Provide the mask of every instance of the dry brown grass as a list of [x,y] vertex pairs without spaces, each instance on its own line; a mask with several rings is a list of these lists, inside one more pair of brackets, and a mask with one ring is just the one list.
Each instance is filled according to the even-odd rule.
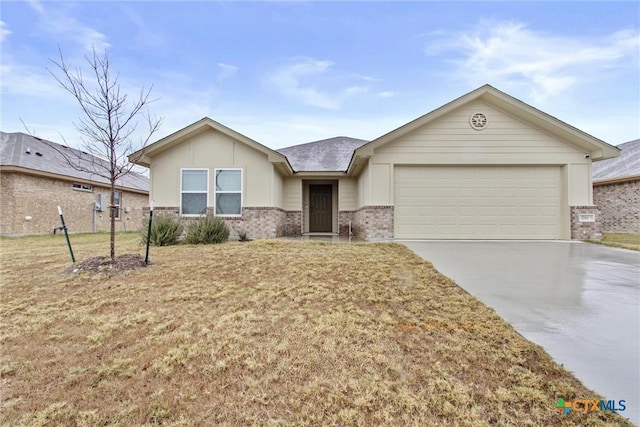
[[601,240],[588,240],[589,242],[609,246],[640,251],[640,234],[624,233],[604,233],[604,234]]
[[[209,246],[182,246],[152,248],[152,266],[118,276],[61,274],[70,263],[62,236],[0,239],[2,259],[0,324],[2,409],[0,421],[3,425],[42,425],[115,426],[146,425],[197,426],[435,425],[624,425],[623,419],[611,413],[561,415],[553,408],[558,396],[566,400],[599,398],[558,365],[539,347],[525,340],[490,310],[402,246],[395,244],[342,244],[260,241]],[[78,259],[104,254],[107,239],[106,235],[75,235],[72,239]],[[142,251],[134,234],[118,236],[120,252]]]

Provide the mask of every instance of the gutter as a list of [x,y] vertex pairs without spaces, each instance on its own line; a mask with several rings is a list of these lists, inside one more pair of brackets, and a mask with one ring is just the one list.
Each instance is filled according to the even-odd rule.
[[630,176],[620,177],[616,178],[604,179],[605,180],[595,181],[593,182],[593,186],[607,185],[612,184],[616,184],[620,183],[631,182],[640,180],[640,175],[632,175]]

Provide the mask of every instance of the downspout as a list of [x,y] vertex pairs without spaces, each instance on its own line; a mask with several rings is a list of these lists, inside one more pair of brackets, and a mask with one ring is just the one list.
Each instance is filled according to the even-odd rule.
[[92,205],[92,213],[93,219],[92,223],[93,233],[96,233],[97,229],[97,223],[96,225],[97,220],[96,215],[97,206],[97,202],[93,202]]

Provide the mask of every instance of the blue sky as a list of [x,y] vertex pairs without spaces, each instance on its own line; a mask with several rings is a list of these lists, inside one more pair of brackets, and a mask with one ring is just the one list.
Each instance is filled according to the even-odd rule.
[[123,87],[134,93],[139,88],[153,86],[151,112],[165,118],[158,139],[207,116],[274,149],[340,135],[371,140],[486,83],[614,145],[640,138],[640,6],[638,2],[515,2],[397,2],[301,2],[186,2],[152,1],[69,2],[35,1],[5,1],[0,4],[0,90],[0,129],[6,132],[25,131],[20,119],[40,137],[76,145],[79,139],[72,123],[81,115],[71,96],[61,90],[46,69],[57,56],[58,45],[71,65],[84,65],[83,54],[108,48]]

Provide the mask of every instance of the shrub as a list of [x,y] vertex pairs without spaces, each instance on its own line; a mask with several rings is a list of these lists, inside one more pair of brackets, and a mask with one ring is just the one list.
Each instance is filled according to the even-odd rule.
[[239,241],[244,242],[250,241],[250,239],[249,239],[246,231],[242,230],[237,232],[239,240]]
[[211,215],[207,215],[196,220],[189,224],[184,242],[188,244],[205,244],[222,243],[228,241],[230,230],[222,218]]
[[[180,220],[173,215],[163,214],[157,214],[159,215],[154,215],[151,228],[151,235],[150,244],[154,246],[165,246],[172,245],[177,243],[182,233],[184,228]],[[149,219],[145,218],[143,221],[142,227],[140,230],[140,238],[142,243],[146,245]]]

